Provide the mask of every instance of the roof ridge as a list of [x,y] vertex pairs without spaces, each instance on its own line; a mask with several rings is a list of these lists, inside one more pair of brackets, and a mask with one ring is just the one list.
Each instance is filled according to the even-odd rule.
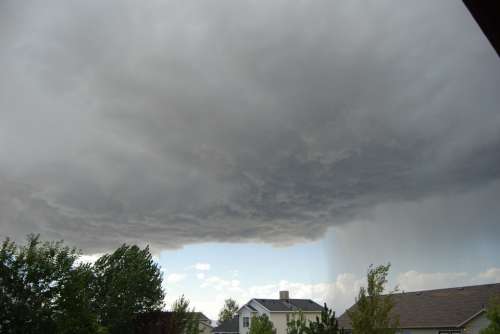
[[[442,291],[447,290],[462,290],[466,289],[482,287],[493,286],[500,286],[500,283],[489,283],[487,284],[482,284],[472,285],[462,286],[443,288],[439,288],[424,290],[404,291],[398,291],[392,294],[392,295],[413,294],[428,292]],[[389,294],[384,294],[385,297]]]
[[286,299],[272,298],[253,298],[256,300],[265,300],[282,301],[299,300],[305,300],[309,301],[310,299],[312,302],[312,299],[308,298],[290,298]]

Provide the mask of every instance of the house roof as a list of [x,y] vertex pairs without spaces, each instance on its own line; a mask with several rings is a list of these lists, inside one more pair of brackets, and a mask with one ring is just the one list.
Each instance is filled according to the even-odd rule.
[[[460,327],[473,318],[486,308],[492,297],[496,296],[500,297],[500,284],[489,284],[483,285],[452,288],[400,293],[393,295],[395,305],[392,314],[399,316],[400,328],[429,328]],[[350,320],[346,311],[339,319],[339,325],[347,329],[351,328]],[[350,309],[351,311],[357,306],[353,305]]]
[[284,300],[278,299],[253,299],[257,302],[263,306],[267,309],[272,312],[285,312],[289,311],[293,312],[298,311],[309,312],[313,311],[315,312],[319,312],[323,309],[320,305],[313,301],[309,299],[288,299]]
[[[174,312],[168,311],[153,311],[151,312],[141,313],[137,314],[135,322],[136,328],[138,333],[148,333],[152,330],[160,330],[168,332],[174,332],[173,328],[175,327]],[[198,316],[199,321],[205,325],[211,327],[210,323],[211,323],[210,319],[200,312],[194,312]]]
[[231,319],[227,320],[223,322],[213,329],[214,334],[215,333],[238,333],[239,331],[239,316],[237,315]]
[[211,320],[205,315],[201,312],[196,312],[196,313],[198,316],[199,321],[204,322],[212,323],[211,322]]

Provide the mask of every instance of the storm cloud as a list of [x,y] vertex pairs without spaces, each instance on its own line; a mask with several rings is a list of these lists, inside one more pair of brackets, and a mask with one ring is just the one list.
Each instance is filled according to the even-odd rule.
[[[329,227],[348,224],[378,207],[478,192],[500,180],[500,62],[461,1],[330,1],[195,1],[144,1],[1,1],[0,6],[0,224],[1,233],[18,239],[33,231],[49,238],[64,239],[89,251],[102,251],[122,242],[150,243],[154,248],[174,248],[197,242],[263,242],[281,245],[321,238]],[[447,224],[456,224],[446,212],[440,216]],[[499,187],[493,187],[493,196],[500,198]]]

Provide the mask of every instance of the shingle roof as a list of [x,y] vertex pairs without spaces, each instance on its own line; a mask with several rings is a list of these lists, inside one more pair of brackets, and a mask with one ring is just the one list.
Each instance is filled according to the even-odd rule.
[[239,331],[239,316],[235,316],[235,317],[229,320],[227,320],[223,322],[213,329],[214,334],[215,333],[238,333]]
[[[394,299],[395,305],[392,313],[399,316],[400,328],[415,328],[426,327],[433,328],[458,327],[482,310],[487,306],[492,297],[496,296],[500,297],[500,283],[498,284],[491,284],[453,288],[401,293],[395,294]],[[339,319],[339,325],[347,329],[351,327],[350,320],[346,311]],[[350,309],[356,308],[354,304]]]
[[249,304],[247,304],[242,307],[246,307],[250,309],[251,311],[256,312],[257,312],[257,310]]
[[315,302],[309,299],[289,299],[285,300],[275,299],[253,299],[260,304],[265,307],[270,311],[279,312],[283,312],[290,311],[294,312],[300,310],[306,312],[313,311],[317,311],[319,312],[324,308]]
[[199,320],[199,321],[211,323],[211,320],[205,315],[201,312],[196,312],[197,316],[198,314]]

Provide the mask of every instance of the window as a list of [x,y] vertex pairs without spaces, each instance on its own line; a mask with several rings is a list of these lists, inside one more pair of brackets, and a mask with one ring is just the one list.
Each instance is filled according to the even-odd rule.
[[250,317],[243,317],[243,326],[244,328],[248,328],[249,326],[249,321],[250,323],[249,318]]
[[447,330],[443,331],[439,331],[439,334],[461,334],[461,331],[459,330]]

